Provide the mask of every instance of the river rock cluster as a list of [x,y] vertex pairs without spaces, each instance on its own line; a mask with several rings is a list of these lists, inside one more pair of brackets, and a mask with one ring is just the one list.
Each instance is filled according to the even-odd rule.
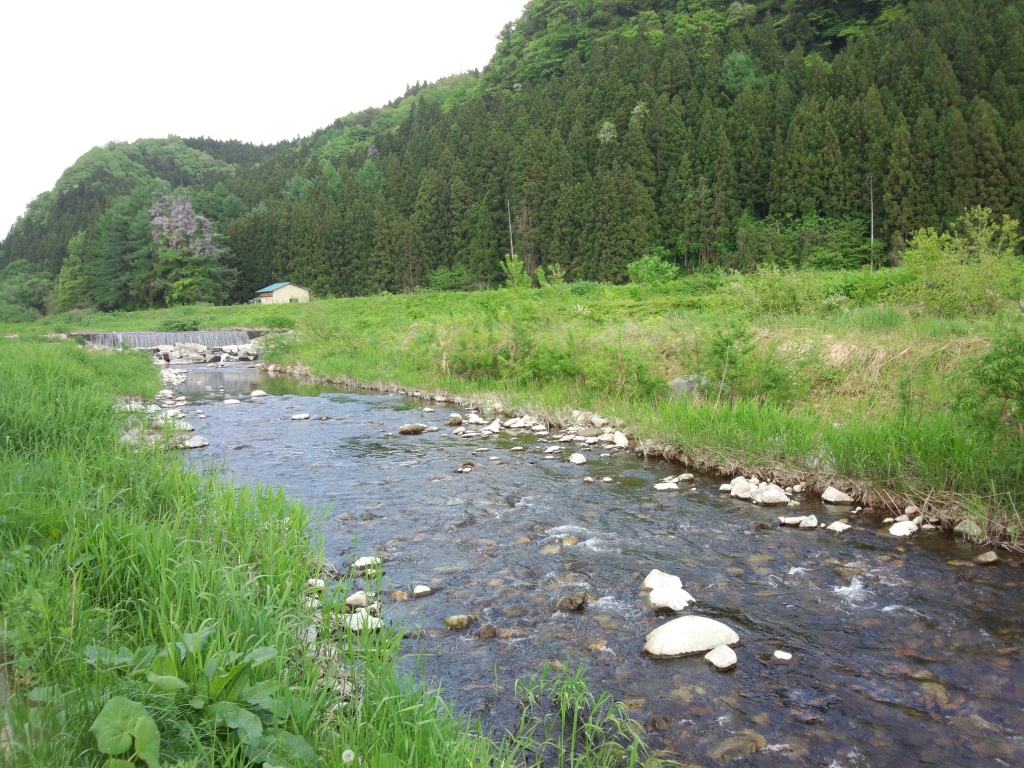
[[[736,632],[721,622],[706,617],[686,615],[672,620],[648,633],[645,639],[644,652],[656,659],[671,659],[706,653],[705,659],[720,671],[727,671],[737,666],[737,657],[731,646],[738,644],[740,639]],[[640,592],[646,610],[661,614],[675,614],[682,613],[697,600],[685,590],[679,577],[654,568],[641,583]]]
[[221,347],[208,347],[198,343],[182,342],[176,342],[172,345],[160,345],[151,349],[154,362],[159,365],[179,365],[209,363],[221,363],[257,360],[259,352],[258,345],[258,338],[249,344],[235,345],[228,345]]

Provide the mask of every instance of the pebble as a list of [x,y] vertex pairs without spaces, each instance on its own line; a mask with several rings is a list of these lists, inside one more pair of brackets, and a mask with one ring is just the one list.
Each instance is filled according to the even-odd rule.
[[784,651],[780,650],[776,650],[773,655],[774,658],[781,661],[788,661],[792,660],[793,656],[791,653]]
[[811,515],[804,518],[804,520],[799,523],[799,528],[804,529],[818,528],[818,521],[815,515]]
[[241,401],[237,399],[227,399],[223,401],[223,404],[228,405],[240,404]]
[[254,398],[258,398],[267,397],[267,393],[265,391],[257,389],[250,393],[250,397]]
[[658,483],[654,485],[655,490],[660,491],[676,491],[680,490],[678,484],[674,482],[664,482],[662,483]]
[[416,585],[413,589],[412,594],[414,598],[422,598],[434,594],[436,590],[430,586],[422,585]]
[[400,426],[397,434],[405,436],[420,435],[426,431],[427,425],[417,423],[413,424],[411,423]]
[[584,455],[579,453],[574,453],[576,454],[571,455],[569,459],[570,463],[577,465],[582,465],[587,463],[587,459]]
[[195,449],[207,447],[211,444],[206,438],[199,436],[194,436],[182,442],[182,446],[187,449]]
[[999,558],[995,551],[989,551],[977,556],[978,557],[973,558],[973,562],[980,565],[992,565],[998,562]]
[[722,645],[715,648],[703,657],[709,662],[719,671],[727,671],[736,667],[738,661],[735,651],[727,645]]
[[478,638],[482,640],[491,640],[497,636],[497,629],[494,624],[488,623],[480,627],[477,633]]
[[298,421],[304,421],[310,419],[310,414],[297,414],[291,416],[291,420]]
[[829,525],[826,530],[832,531],[836,533],[843,533],[848,530],[849,530],[854,526],[837,521]]
[[453,630],[459,630],[468,628],[476,620],[475,617],[468,615],[461,614],[449,616],[443,619],[443,622],[448,629]]

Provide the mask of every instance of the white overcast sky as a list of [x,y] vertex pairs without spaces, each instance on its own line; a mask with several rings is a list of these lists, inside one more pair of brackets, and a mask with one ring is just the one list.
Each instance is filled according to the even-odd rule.
[[307,134],[348,113],[383,104],[404,93],[405,85],[484,67],[495,50],[497,32],[520,14],[527,0],[247,0],[180,0],[168,3],[149,0],[3,0],[0,9],[0,239],[35,196],[51,188],[64,169],[90,148],[112,141],[178,135],[270,143]]

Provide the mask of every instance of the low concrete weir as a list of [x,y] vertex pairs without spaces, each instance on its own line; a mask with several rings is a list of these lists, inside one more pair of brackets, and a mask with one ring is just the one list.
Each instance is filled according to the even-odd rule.
[[198,331],[164,332],[122,332],[73,334],[96,346],[112,348],[154,349],[159,346],[172,346],[176,343],[198,344],[211,349],[248,344],[254,339],[263,335],[263,331],[255,330],[202,330]]

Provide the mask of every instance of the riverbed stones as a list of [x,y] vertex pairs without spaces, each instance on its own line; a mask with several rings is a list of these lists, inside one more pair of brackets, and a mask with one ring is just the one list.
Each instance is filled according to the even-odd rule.
[[854,498],[832,486],[828,486],[822,494],[822,500],[828,503],[835,504],[854,504]]
[[787,662],[792,660],[793,656],[791,653],[781,650],[776,650],[773,654],[773,658],[779,661]]
[[457,614],[443,618],[443,622],[449,630],[461,630],[467,628],[476,621],[476,617],[466,614]]
[[725,624],[709,618],[696,616],[685,616],[673,620],[655,629],[646,636],[644,652],[655,658],[669,659],[704,653],[723,645],[730,646],[739,643],[739,635]]
[[662,482],[654,485],[655,490],[660,491],[679,491],[680,489],[679,485],[674,482]]
[[715,648],[706,654],[703,658],[718,670],[724,672],[732,669],[736,667],[738,660],[735,651],[727,645],[722,645]]
[[900,537],[908,537],[917,532],[919,526],[912,521],[905,520],[896,522],[890,527],[889,531],[890,535]]
[[478,630],[477,633],[478,638],[485,641],[493,639],[497,636],[497,627],[491,623],[482,625]]
[[233,398],[228,398],[223,401],[223,405],[235,405],[240,404],[240,400]]
[[209,440],[201,436],[193,436],[181,442],[182,447],[186,449],[198,449],[208,447],[210,444]]
[[307,412],[302,414],[296,414],[291,416],[291,420],[296,421],[307,421],[310,419],[310,415]]
[[460,414],[455,413],[451,414],[446,422],[446,426],[453,427],[457,427],[463,425],[463,418]]
[[418,423],[409,423],[401,426],[398,431],[398,435],[411,436],[420,435],[424,433],[427,428],[427,425]]
[[973,559],[973,562],[979,565],[993,565],[997,563],[999,559],[997,553],[994,551],[989,551],[979,555]]
[[616,431],[612,437],[612,441],[615,446],[619,448],[629,448],[629,439],[622,431]]
[[251,391],[250,396],[252,398],[262,398],[267,397],[267,393],[265,391],[258,389]]
[[435,593],[436,590],[432,587],[425,585],[416,585],[413,589],[412,594],[414,598],[421,598],[429,596]]
[[570,456],[569,460],[571,464],[578,465],[582,465],[587,463],[587,458],[583,454],[575,453]]
[[799,523],[798,527],[801,529],[814,529],[818,528],[819,523],[815,515],[808,515]]
[[831,524],[825,529],[840,534],[849,530],[854,526],[838,521]]

